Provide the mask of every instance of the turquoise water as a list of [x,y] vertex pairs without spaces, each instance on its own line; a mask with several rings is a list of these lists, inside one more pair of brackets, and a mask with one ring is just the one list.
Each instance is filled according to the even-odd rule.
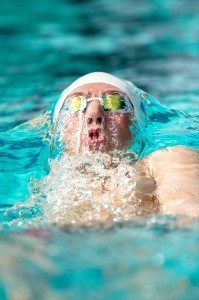
[[[166,105],[168,109],[156,103],[154,98],[149,98],[153,105],[149,106],[143,101],[136,142],[133,149],[141,157],[167,145],[183,144],[198,149],[198,98],[199,38],[197,25],[199,21],[199,4],[195,1],[137,1],[137,3],[116,1],[63,1],[59,0],[39,1],[10,1],[1,1],[0,20],[1,65],[0,72],[1,93],[0,112],[0,197],[1,201],[0,264],[0,299],[7,299],[103,299],[168,299],[168,290],[172,299],[198,299],[199,295],[199,262],[198,219],[191,222],[185,219],[159,216],[137,217],[130,223],[121,222],[114,225],[104,224],[97,228],[74,228],[69,225],[60,227],[54,224],[43,221],[39,201],[45,201],[45,197],[32,204],[26,205],[25,201],[29,196],[29,189],[35,178],[42,179],[49,171],[49,158],[51,154],[51,122],[54,104],[63,89],[78,76],[94,71],[106,71],[130,80]],[[11,209],[5,214],[6,208],[23,201],[24,205]]]

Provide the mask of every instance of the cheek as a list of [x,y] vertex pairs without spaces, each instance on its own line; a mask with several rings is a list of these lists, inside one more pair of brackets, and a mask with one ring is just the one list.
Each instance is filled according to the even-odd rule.
[[130,130],[129,128],[131,123],[131,119],[129,114],[111,114],[113,115],[109,115],[107,119],[107,127],[109,130],[110,131],[112,130],[122,134],[125,132],[129,132]]
[[120,115],[118,121],[119,125],[120,123],[121,128],[128,128],[128,130],[131,124],[131,115],[129,114],[122,114],[124,115]]
[[72,140],[76,138],[76,132],[78,131],[79,121],[78,116],[71,116],[67,117],[67,119],[65,123],[64,136],[67,141]]
[[110,125],[109,130],[108,128],[108,133],[110,140],[111,144],[113,144],[114,148],[119,149],[119,150],[124,148],[130,146],[130,145],[132,141],[133,137],[130,130],[131,120],[131,115],[117,114],[119,115],[115,114],[109,118],[108,122]]

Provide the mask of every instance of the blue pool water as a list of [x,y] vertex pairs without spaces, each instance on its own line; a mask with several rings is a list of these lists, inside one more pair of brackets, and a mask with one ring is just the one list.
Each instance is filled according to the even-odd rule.
[[[1,67],[0,72],[1,95],[0,110],[0,229],[0,299],[169,299],[195,299],[199,298],[199,241],[198,236],[199,220],[189,220],[183,217],[145,216],[135,217],[132,221],[100,224],[94,228],[73,226],[69,224],[59,226],[50,219],[44,219],[41,202],[45,203],[45,196],[40,194],[37,185],[31,188],[36,179],[42,180],[50,171],[49,158],[52,154],[51,144],[52,116],[55,101],[67,84],[79,76],[91,71],[106,71],[130,80],[160,100],[168,109],[156,103],[155,98],[148,98],[153,105],[149,108],[144,100],[141,119],[143,131],[138,135],[133,150],[141,157],[168,145],[182,144],[198,150],[198,100],[199,94],[198,79],[199,57],[198,13],[199,5],[196,1],[168,1],[164,4],[159,0],[124,1],[65,1],[61,0],[23,1],[1,1],[0,20]],[[34,192],[34,201],[30,201],[30,190]],[[151,120],[150,124],[142,123],[147,120]],[[141,136],[143,143],[138,144]]]

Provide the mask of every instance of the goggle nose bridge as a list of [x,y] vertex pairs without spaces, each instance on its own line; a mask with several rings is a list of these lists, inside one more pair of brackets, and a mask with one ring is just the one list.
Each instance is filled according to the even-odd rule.
[[98,100],[103,108],[104,108],[103,103],[103,99],[105,98],[101,97],[93,97],[87,98],[85,97],[83,102],[82,105],[83,111],[85,111],[87,107],[88,103],[94,100]]
[[87,102],[89,102],[93,100],[99,100],[100,102],[100,104],[103,100],[103,98],[101,97],[89,97],[91,98],[86,98]]

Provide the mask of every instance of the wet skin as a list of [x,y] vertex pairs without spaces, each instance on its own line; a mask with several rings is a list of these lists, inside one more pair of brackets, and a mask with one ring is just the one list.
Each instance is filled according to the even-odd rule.
[[[108,152],[115,150],[115,149],[120,150],[127,148],[132,143],[133,137],[130,131],[130,127],[132,116],[130,113],[116,113],[105,111],[98,100],[93,100],[88,103],[87,111],[72,114],[67,117],[65,128],[65,142],[70,152],[82,152],[86,150]],[[113,92],[116,93],[124,94],[121,90],[111,85],[103,83],[93,83],[84,85],[76,89],[67,97],[66,101],[72,97],[78,95],[86,95],[87,98],[94,97],[101,97],[105,94]]]
[[[199,184],[199,151],[180,146],[166,148],[155,152],[141,160],[135,166],[138,172],[137,180],[140,192],[145,196],[154,197],[159,201],[159,205],[160,211],[166,214],[175,214],[186,215],[192,217],[199,217]],[[68,116],[65,126],[65,143],[70,153],[89,151],[93,152],[98,151],[105,152],[109,152],[115,149],[120,150],[127,148],[133,141],[133,137],[130,131],[129,127],[131,123],[131,113],[122,114],[116,113],[111,113],[104,111],[98,100],[92,100],[88,105],[87,110],[83,113]],[[111,85],[102,83],[94,83],[81,86],[75,90],[68,96],[66,100],[79,93],[92,97],[101,97],[104,93],[117,92],[121,93],[123,92]],[[80,142],[78,145],[78,139]]]

